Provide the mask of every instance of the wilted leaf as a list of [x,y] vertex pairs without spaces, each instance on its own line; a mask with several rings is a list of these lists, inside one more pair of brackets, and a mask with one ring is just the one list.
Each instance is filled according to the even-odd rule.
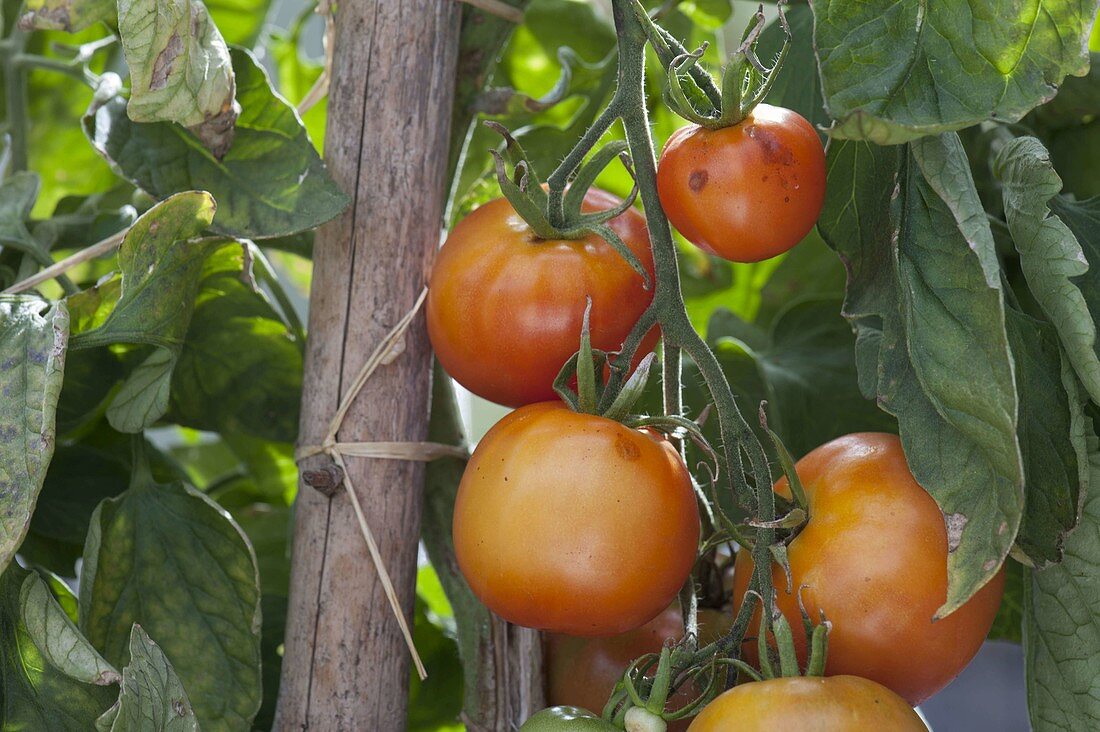
[[137,464],[130,488],[118,498],[105,500],[96,511],[86,544],[80,595],[81,627],[107,660],[121,667],[128,658],[131,627],[136,623],[157,639],[184,685],[203,731],[247,729],[260,704],[260,597],[255,557],[246,537],[232,519],[209,498],[183,483],[156,484],[145,466]]
[[129,663],[123,670],[120,695],[116,704],[97,721],[97,728],[103,732],[198,732],[199,726],[186,692],[170,661],[159,646],[149,638],[140,625],[134,623],[129,640]]
[[857,328],[857,362],[863,387],[878,395],[882,407],[896,416],[910,468],[921,485],[936,499],[945,515],[949,548],[947,601],[939,611],[941,617],[961,605],[996,573],[1014,541],[1023,508],[1023,471],[1016,436],[1017,399],[1007,339],[999,270],[993,241],[958,137],[927,138],[910,147],[884,148],[856,143],[835,144],[829,154],[829,184],[826,206],[818,226],[850,269],[845,312]]
[[1080,496],[1086,492],[1088,476],[1085,437],[1086,428],[1080,387],[1068,363],[1064,363],[1056,332],[1049,324],[1040,322],[1009,308],[1006,324],[1015,364],[1015,374],[1020,403],[1018,432],[1024,467],[1026,502],[1017,545],[1037,567],[1061,561],[1064,538],[1077,523]]
[[[1100,493],[1093,491],[1087,496],[1079,527],[1066,540],[1064,559],[1061,563],[1033,573],[1025,584],[1025,604],[1024,643],[1029,712],[1033,729],[1037,732],[1073,732],[1100,727],[1100,676],[1096,672],[1096,660],[1100,655]],[[1100,460],[1094,442],[1090,446],[1089,470],[1091,484],[1100,485]]]
[[1014,121],[1053,96],[1065,75],[1082,75],[1088,70],[1087,37],[1096,9],[1096,0],[1048,0],[1044,2],[999,2],[995,0],[918,0],[854,2],[847,0],[820,0],[814,3],[815,36],[826,107],[839,124],[831,133],[837,137],[889,144],[962,128],[990,119]]
[[1026,137],[1012,140],[997,154],[993,170],[1002,183],[1006,219],[1020,258],[1020,265],[1029,289],[1057,331],[1071,363],[1092,399],[1100,402],[1100,353],[1098,349],[1096,325],[1077,279],[1090,269],[1080,244],[1066,224],[1059,217],[1051,215],[1049,203],[1061,189],[1061,181],[1051,165],[1047,151],[1036,138]]
[[[24,613],[39,614],[42,608],[32,608],[23,604],[22,589],[31,574],[12,563],[0,578],[0,699],[0,728],[7,730],[48,730],[52,732],[87,732],[94,728],[94,721],[114,701],[115,689],[86,683],[72,678],[53,665],[39,650],[32,639],[24,618]],[[52,598],[40,597],[42,602],[53,602]]]
[[130,75],[131,92],[127,109],[128,117],[135,122],[174,122],[192,129],[216,158],[222,158],[233,140],[233,126],[238,110],[234,103],[235,83],[228,49],[201,0],[118,0],[119,33]]
[[63,303],[51,304],[34,297],[0,295],[0,440],[0,569],[7,567],[27,532],[36,501],[54,449],[55,429],[55,411],[62,383],[69,322],[67,311]]
[[95,100],[84,120],[85,132],[102,155],[112,162],[123,176],[159,199],[187,190],[208,190],[219,203],[213,230],[247,238],[277,237],[311,229],[341,213],[350,200],[332,181],[293,108],[273,91],[266,74],[249,52],[236,48],[231,52],[241,113],[237,120],[234,145],[220,162],[198,147],[190,132],[168,123],[136,124],[126,117],[125,102],[116,88],[103,87],[103,96]]

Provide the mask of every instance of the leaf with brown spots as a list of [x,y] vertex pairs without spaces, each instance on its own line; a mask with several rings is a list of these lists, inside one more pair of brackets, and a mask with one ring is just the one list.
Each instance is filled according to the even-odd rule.
[[197,0],[119,0],[118,5],[118,21],[122,45],[131,76],[131,94],[127,108],[128,117],[135,122],[175,122],[191,129],[217,158],[224,156],[232,142],[234,124],[239,110],[235,100],[235,79],[227,46],[203,4]]
[[112,0],[28,0],[25,7],[25,13],[19,20],[19,27],[24,30],[58,30],[74,33],[101,22],[112,23],[116,15],[116,3]]
[[33,296],[0,296],[0,571],[8,566],[25,535],[54,450],[55,432],[55,412],[62,385],[64,364],[69,331],[69,316],[64,303],[49,303]]

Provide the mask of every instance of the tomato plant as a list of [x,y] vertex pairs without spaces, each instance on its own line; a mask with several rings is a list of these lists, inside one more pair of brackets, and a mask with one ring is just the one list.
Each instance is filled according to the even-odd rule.
[[812,677],[780,678],[742,684],[724,693],[708,705],[691,724],[690,732],[718,732],[734,728],[750,731],[782,729],[812,729],[824,732],[845,732],[856,729],[877,729],[901,732],[925,732],[928,728],[906,701],[881,685],[860,677],[843,675],[826,678]]
[[708,252],[735,262],[755,262],[777,256],[798,244],[814,228],[825,198],[825,156],[816,129],[797,112],[761,103],[736,125],[712,129],[694,124],[677,130],[669,139],[660,156],[656,179],[661,202],[671,224],[688,240]]
[[[430,279],[427,312],[428,330],[435,353],[448,373],[471,392],[502,405],[517,406],[556,398],[552,385],[562,366],[577,349],[587,297],[591,299],[591,336],[594,347],[617,351],[653,297],[642,279],[605,240],[592,233],[577,239],[542,240],[503,198],[485,203],[461,221],[446,240],[437,259]],[[633,207],[608,222],[652,276],[652,256],[644,217]],[[582,210],[589,213],[613,208],[621,201],[607,193],[593,188],[585,195]],[[653,331],[637,358],[653,348],[657,333]]]
[[[13,0],[0,20],[0,729],[125,730],[154,719],[205,730],[310,729],[517,729],[533,711],[518,700],[579,704],[607,718],[561,710],[533,714],[528,729],[622,729],[629,724],[801,726],[864,702],[910,726],[915,718],[874,679],[913,703],[937,691],[988,637],[1018,644],[1030,726],[1039,732],[1100,726],[1095,667],[1100,653],[1100,432],[1100,203],[1092,161],[1100,159],[1097,0],[777,3],[761,8],[744,0],[488,0],[337,3],[257,0]],[[719,637],[706,636],[710,558],[738,542],[737,605]],[[438,370],[432,393],[430,342],[440,363],[475,395],[518,408],[484,439],[466,469],[467,434],[483,432],[484,407]],[[968,692],[974,704],[933,725],[976,728],[1014,705]],[[544,679],[537,632],[508,625],[494,612],[535,627],[629,635],[553,641]],[[801,586],[811,625],[805,634],[796,594]]]
[[[822,612],[832,625],[826,673],[834,675],[857,675],[883,684],[915,706],[949,683],[970,661],[988,634],[1001,602],[1005,579],[1001,572],[964,605],[945,617],[936,617],[947,596],[948,537],[940,511],[934,501],[909,472],[899,438],[891,434],[867,433],[844,436],[814,450],[797,462],[796,470],[806,495],[808,520],[787,547],[793,592],[778,591],[777,604],[792,624],[800,621],[799,598],[812,618]],[[734,584],[735,604],[743,599],[754,564],[747,551],[737,556]],[[784,476],[774,486],[777,492],[791,499],[789,483]],[[776,568],[775,586],[783,587],[782,569]],[[755,656],[754,643],[745,644],[748,656]]]
[[539,629],[584,636],[608,635],[632,630],[655,618],[674,598],[694,565],[701,524],[687,468],[668,442],[600,416],[573,412],[561,403],[528,405],[507,415],[481,440],[462,477],[454,512],[454,543],[459,565],[475,593],[489,608],[511,622]]

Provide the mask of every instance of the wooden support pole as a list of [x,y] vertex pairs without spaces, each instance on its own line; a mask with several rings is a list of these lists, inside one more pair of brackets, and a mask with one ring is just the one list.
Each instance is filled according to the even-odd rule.
[[[319,445],[338,404],[367,357],[392,326],[413,306],[422,288],[438,242],[442,215],[459,25],[460,4],[435,0],[342,0],[336,7],[334,60],[330,88],[325,158],[335,179],[354,199],[347,213],[317,232],[300,437],[301,445]],[[397,732],[405,729],[409,656],[345,491],[328,496],[302,483],[297,500],[289,612],[276,730]],[[411,626],[424,473],[423,463],[350,458],[347,468]],[[423,441],[427,435],[430,382],[430,351],[421,314],[405,336],[403,353],[372,375],[342,425],[340,441]],[[322,455],[303,461],[302,470],[326,470],[330,460]]]

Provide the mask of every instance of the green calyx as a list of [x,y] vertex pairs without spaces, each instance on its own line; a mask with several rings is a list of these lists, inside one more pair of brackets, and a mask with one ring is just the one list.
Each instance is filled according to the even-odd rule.
[[[652,40],[667,69],[667,102],[671,109],[686,120],[709,129],[719,129],[736,125],[749,116],[754,108],[764,100],[773,85],[789,50],[792,34],[784,13],[785,1],[777,3],[779,22],[785,34],[784,43],[778,55],[770,67],[764,65],[756,54],[756,47],[766,22],[761,5],[743,35],[741,44],[731,56],[722,72],[720,86],[716,86],[711,78],[698,65],[706,49],[706,44],[693,52],[675,53],[674,47],[657,32],[650,33]],[[645,22],[654,25],[648,15],[639,5],[635,10],[645,16]]]
[[[655,357],[652,353],[646,355],[639,364],[638,368],[626,379],[621,388],[614,392],[603,380],[604,368],[616,369],[614,355],[591,347],[590,322],[592,303],[589,297],[584,312],[579,350],[566,362],[554,382],[554,389],[559,395],[574,411],[602,416],[617,421],[626,421],[632,409],[644,392]],[[571,389],[570,383],[576,377],[576,390]]]
[[632,171],[625,141],[614,141],[601,148],[578,169],[569,186],[544,185],[519,142],[499,123],[486,120],[485,125],[500,134],[505,140],[504,152],[492,151],[498,181],[503,195],[540,240],[575,240],[594,234],[605,241],[643,278],[645,289],[652,289],[652,278],[642,263],[610,225],[610,221],[630,209],[637,198],[637,185],[619,205],[603,211],[584,213],[582,207],[585,196],[601,172],[616,158],[620,158],[628,171]]

